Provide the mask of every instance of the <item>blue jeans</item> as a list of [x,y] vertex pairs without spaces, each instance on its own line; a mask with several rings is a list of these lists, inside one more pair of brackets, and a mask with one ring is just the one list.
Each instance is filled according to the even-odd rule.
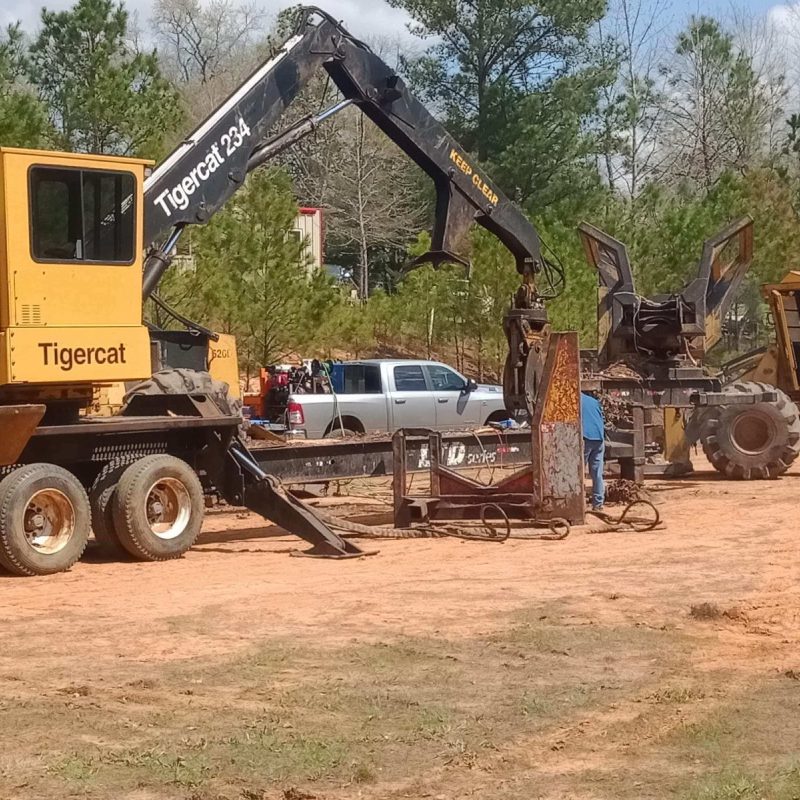
[[588,465],[592,483],[592,507],[597,508],[603,505],[605,492],[603,477],[604,451],[604,440],[584,439],[584,454],[585,460]]

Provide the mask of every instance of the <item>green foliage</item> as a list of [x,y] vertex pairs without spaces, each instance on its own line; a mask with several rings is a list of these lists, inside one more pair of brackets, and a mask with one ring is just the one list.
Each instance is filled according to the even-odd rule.
[[598,87],[614,78],[613,70],[601,69],[587,44],[589,31],[606,10],[603,0],[541,0],[537,4],[515,0],[481,0],[471,3],[442,0],[391,0],[393,5],[403,8],[413,17],[412,32],[434,41],[423,56],[403,62],[412,84],[429,103],[439,109],[449,128],[468,150],[475,152],[480,160],[498,166],[495,176],[506,191],[541,207],[564,193],[563,185],[581,174],[579,181],[587,180],[585,156],[591,145],[583,127],[596,108]]
[[47,144],[49,131],[45,110],[29,87],[25,85],[24,78],[26,63],[24,38],[20,26],[11,24],[0,37],[0,146],[41,147]]
[[192,232],[193,271],[171,273],[163,288],[164,296],[188,315],[220,331],[236,335],[241,364],[249,370],[281,360],[299,347],[320,347],[325,343],[315,334],[337,308],[338,294],[323,273],[309,274],[304,258],[303,243],[290,235],[297,210],[287,175],[277,169],[253,174],[246,185],[208,225]]
[[716,19],[702,16],[691,18],[687,27],[677,36],[676,60],[667,70],[667,86],[671,98],[669,136],[677,157],[672,169],[677,176],[683,177],[709,192],[723,173],[730,168],[744,173],[764,157],[765,133],[780,111],[779,102],[785,93],[782,76],[775,77],[770,84],[757,75],[752,54],[737,48],[734,38]]
[[175,129],[181,118],[180,106],[175,90],[161,75],[155,53],[135,52],[128,41],[128,15],[121,2],[118,6],[111,0],[79,0],[72,9],[61,12],[42,10],[42,28],[30,49],[29,60],[30,77],[47,108],[60,148],[78,151],[155,157],[162,154],[165,136]]

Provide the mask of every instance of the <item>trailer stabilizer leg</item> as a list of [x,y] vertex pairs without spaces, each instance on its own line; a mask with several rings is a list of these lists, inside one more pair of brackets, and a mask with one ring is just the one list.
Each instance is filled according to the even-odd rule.
[[289,532],[311,543],[312,548],[295,554],[311,557],[326,558],[355,558],[373,555],[378,551],[364,551],[335,532],[308,506],[288,492],[277,478],[264,472],[244,445],[237,439],[230,444],[229,453],[242,470],[245,477],[245,488],[244,505]]

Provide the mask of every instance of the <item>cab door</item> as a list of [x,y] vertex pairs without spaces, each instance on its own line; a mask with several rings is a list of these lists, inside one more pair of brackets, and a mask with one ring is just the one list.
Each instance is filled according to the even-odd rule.
[[798,353],[800,349],[800,306],[797,301],[800,292],[772,289],[770,296],[778,347],[782,350],[787,367],[787,378],[790,383],[790,391],[800,391],[800,374],[798,370]]
[[480,407],[480,400],[474,399],[466,389],[467,382],[464,377],[448,367],[441,364],[427,364],[425,367],[433,393],[435,404],[436,428],[440,430],[461,430],[479,425]]
[[434,398],[429,388],[421,364],[402,364],[391,367],[391,385],[390,400],[392,431],[405,427],[413,427],[434,428],[436,418]]

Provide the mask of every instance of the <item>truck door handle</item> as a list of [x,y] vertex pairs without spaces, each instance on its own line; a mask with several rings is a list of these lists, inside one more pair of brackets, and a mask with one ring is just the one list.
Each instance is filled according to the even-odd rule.
[[440,403],[447,403],[449,399],[450,398],[437,398],[437,401]]
[[396,398],[394,402],[397,404],[404,404],[406,403],[406,399],[402,399]]

